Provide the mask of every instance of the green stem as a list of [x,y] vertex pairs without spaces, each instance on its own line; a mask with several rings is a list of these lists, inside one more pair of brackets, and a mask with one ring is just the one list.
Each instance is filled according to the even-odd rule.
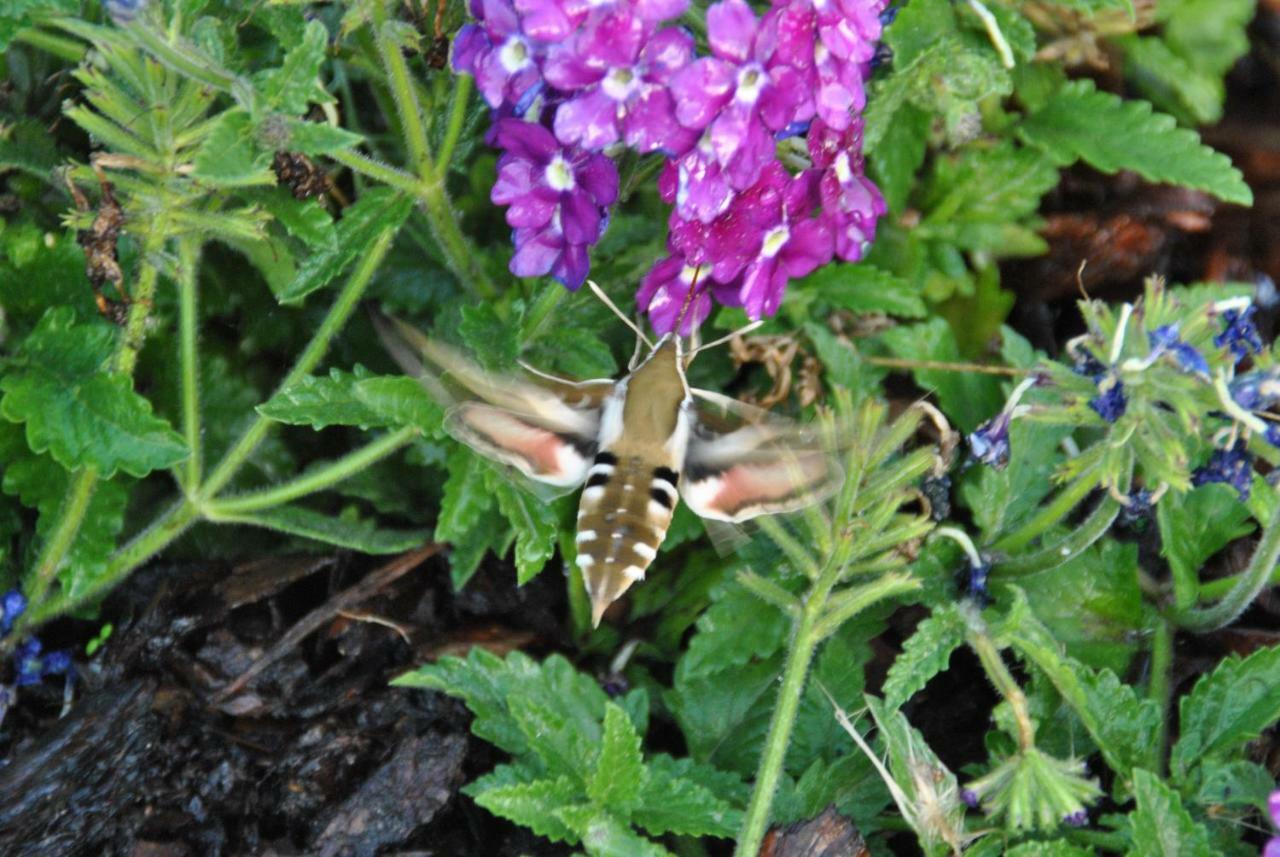
[[[356,307],[388,250],[396,230],[386,230],[374,243],[367,254],[362,257],[311,340],[277,389],[285,389],[310,374],[324,356],[334,335],[340,330]],[[201,487],[199,497],[206,501],[214,496],[235,476],[239,469],[258,446],[275,423],[259,415],[228,452]]]
[[1280,559],[1280,503],[1276,507],[1263,532],[1248,567],[1235,584],[1219,602],[1212,607],[1189,609],[1175,613],[1172,618],[1177,627],[1198,633],[1206,633],[1228,625],[1238,617],[1267,585]]
[[415,197],[421,197],[424,192],[424,183],[410,174],[369,157],[350,150],[342,150],[327,154],[328,158],[347,167],[353,171],[400,190]]
[[1165,771],[1165,758],[1164,749],[1167,741],[1168,721],[1167,713],[1170,701],[1170,677],[1173,658],[1174,636],[1174,628],[1171,622],[1160,618],[1157,623],[1151,646],[1150,677],[1147,688],[1147,696],[1160,706],[1161,716],[1158,721],[1156,733],[1150,747],[1150,752],[1147,758],[1149,764],[1153,764],[1152,770],[1163,775]]
[[783,768],[785,756],[801,699],[807,674],[819,640],[815,630],[825,592],[819,597],[819,583],[811,594],[795,628],[785,667],[777,704],[774,710],[750,801],[735,851],[735,857],[756,857],[768,825],[772,803]]
[[[428,183],[422,190],[420,197],[434,236],[451,270],[464,284],[468,284],[485,300],[494,300],[500,292],[477,260],[467,239],[462,232],[442,182],[437,180]],[[495,306],[501,316],[502,308]]]
[[197,341],[197,269],[200,251],[199,238],[185,237],[178,242],[179,267],[178,274],[180,371],[184,437],[190,452],[184,466],[184,490],[189,495],[197,492],[202,474],[201,417],[200,413]]
[[433,176],[433,168],[429,144],[421,110],[407,65],[399,46],[387,35],[388,24],[384,0],[376,0],[373,4],[373,29],[376,45],[389,83],[397,114],[405,137],[410,159],[418,176],[425,181]]
[[412,442],[419,434],[417,427],[402,427],[326,465],[307,472],[295,479],[265,490],[222,499],[209,500],[204,506],[205,516],[212,521],[222,516],[253,512],[281,505],[303,496],[318,492],[354,475],[370,465]]
[[[1243,575],[1235,574],[1205,582],[1199,586],[1199,595],[1201,602],[1211,602],[1221,598],[1233,589],[1239,582]],[[1266,586],[1280,586],[1280,565],[1272,573]]]
[[56,526],[44,543],[34,568],[34,572],[26,593],[29,604],[36,605],[42,602],[58,570],[74,542],[88,509],[98,482],[99,472],[97,468],[89,466],[76,471],[72,478],[58,516]]
[[1017,738],[1020,750],[1027,751],[1034,748],[1035,729],[1029,713],[1026,696],[1003,660],[993,640],[983,627],[970,632],[967,636],[968,644],[978,656],[985,672],[1003,698],[1009,703],[1014,717],[1018,732]]
[[1101,468],[1095,467],[1092,471],[1081,475],[1077,480],[1056,494],[1053,500],[1022,527],[999,540],[992,547],[994,552],[1006,553],[1020,549],[1067,516],[1101,481],[1103,474]]
[[159,273],[157,268],[149,262],[149,258],[163,249],[168,227],[167,218],[162,215],[151,223],[142,248],[141,271],[132,292],[128,315],[124,327],[122,338],[112,359],[112,370],[130,377],[136,366],[138,354],[145,339],[147,321],[152,310]]
[[435,173],[442,180],[447,175],[452,157],[460,138],[470,100],[470,96],[473,86],[473,79],[468,75],[462,75],[455,78],[454,91],[445,132],[435,164]]
[[82,43],[54,35],[45,31],[33,28],[27,28],[19,31],[13,36],[13,41],[24,43],[71,63],[79,63],[83,58],[87,50],[86,46]]

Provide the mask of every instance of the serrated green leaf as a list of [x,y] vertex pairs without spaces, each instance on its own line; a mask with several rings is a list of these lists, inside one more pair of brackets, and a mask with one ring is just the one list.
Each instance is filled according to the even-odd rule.
[[1280,645],[1260,649],[1242,660],[1237,654],[1224,658],[1211,673],[1201,677],[1189,694],[1180,699],[1180,736],[1172,751],[1171,768],[1177,778],[1185,780],[1195,766],[1235,751],[1280,719],[1280,681],[1275,680],[1280,673]]
[[805,330],[815,348],[818,357],[824,368],[829,386],[850,391],[855,402],[879,394],[879,385],[887,373],[886,369],[873,365],[866,360],[846,342],[842,342],[824,326],[812,322],[805,325]]
[[332,217],[318,200],[298,200],[283,191],[275,190],[254,195],[253,199],[260,204],[278,221],[283,225],[288,233],[301,240],[311,249],[331,249],[336,246],[337,236]]
[[1128,35],[1114,41],[1124,54],[1126,77],[1133,82],[1138,92],[1150,100],[1159,108],[1168,112],[1188,125],[1211,124],[1220,119],[1225,97],[1225,88],[1220,77],[1201,71],[1171,49],[1163,38]]
[[262,527],[348,549],[376,555],[398,553],[418,547],[427,541],[427,532],[419,530],[395,530],[379,528],[372,520],[361,520],[350,516],[336,517],[297,506],[279,506],[267,510],[246,514],[217,513],[215,519],[227,523],[237,523]]
[[687,759],[676,759],[659,753],[651,758],[647,767],[648,775],[638,801],[631,814],[632,822],[653,835],[673,833],[678,835],[732,837],[741,825],[741,807],[747,799],[747,789],[739,777]]
[[631,809],[638,801],[645,787],[647,773],[643,763],[641,748],[641,737],[636,731],[627,713],[612,701],[605,706],[602,740],[596,765],[587,783],[587,793],[594,804],[622,818],[628,818]]
[[990,544],[1002,535],[1015,530],[1038,512],[1040,502],[1054,489],[1052,475],[1065,456],[1060,445],[1063,439],[1071,433],[1071,428],[1015,420],[1010,427],[1010,460],[1008,466],[1000,470],[989,467],[975,468],[968,472],[958,491],[966,506],[970,509],[986,543]]
[[216,186],[229,187],[264,183],[268,177],[272,154],[259,146],[256,140],[257,129],[248,112],[239,107],[226,110],[218,117],[195,155],[193,177]]
[[1206,814],[1212,814],[1217,807],[1251,807],[1262,811],[1266,809],[1269,795],[1276,787],[1276,780],[1267,769],[1254,762],[1243,760],[1236,760],[1228,762],[1207,762],[1201,766],[1199,787],[1193,801],[1206,809]]
[[[931,369],[915,369],[912,373],[918,385],[937,394],[942,409],[960,430],[967,433],[999,410],[1003,403],[999,383],[995,378],[974,373],[954,372]],[[946,320],[936,318],[927,322],[901,326],[885,332],[881,338],[896,357],[925,361],[955,362],[962,359],[954,335]]]
[[275,421],[295,425],[307,425],[319,429],[334,425],[352,425],[366,429],[411,426],[432,434],[439,430],[442,416],[441,410],[417,380],[404,376],[377,376],[358,365],[350,372],[331,368],[329,375],[308,377],[280,391],[256,409],[260,414]]
[[881,312],[905,318],[923,318],[927,313],[918,285],[887,271],[865,263],[856,264],[838,263],[823,266],[791,286],[798,297],[820,301],[836,308],[861,313]]
[[[697,632],[690,640],[676,667],[677,683],[703,678],[747,664],[753,660],[767,658],[780,650],[790,629],[791,620],[775,607],[754,596],[736,580],[729,580],[712,592],[712,604],[696,621]],[[752,633],[743,633],[743,628],[750,628]]]
[[[1157,505],[1157,519],[1161,536],[1161,555],[1166,558],[1175,577],[1196,580],[1200,569],[1207,559],[1234,540],[1250,533],[1254,529],[1248,509],[1242,504],[1235,501],[1235,490],[1227,485],[1215,484],[1196,488],[1179,498],[1179,502]],[[1177,609],[1187,609],[1192,603],[1175,603]]]
[[15,35],[20,31],[35,24],[37,20],[56,15],[78,15],[80,11],[80,4],[74,0],[8,0],[0,8],[0,53],[4,52],[9,46]]
[[956,31],[956,20],[952,5],[946,0],[914,0],[900,8],[896,16],[883,33],[883,41],[892,49],[895,63],[899,66],[908,66],[916,61],[941,39]]
[[[120,479],[106,481],[100,480],[94,490],[78,532],[57,572],[63,591],[73,597],[95,583],[105,569],[123,527],[125,511],[129,495],[128,486]],[[47,539],[59,521],[61,509],[73,477],[47,455],[36,455],[27,450],[20,428],[10,424],[0,424],[0,461],[4,461],[3,490],[6,494],[17,497],[24,506],[38,510],[36,534],[41,540]]]
[[885,129],[882,141],[868,161],[870,175],[883,195],[890,211],[896,214],[903,213],[917,172],[923,163],[928,146],[930,118],[928,114],[909,104],[904,104],[894,113],[893,120]]
[[117,331],[105,324],[78,324],[70,307],[54,307],[28,336],[0,382],[0,415],[13,422],[24,422],[28,446],[37,453],[49,452],[65,469],[96,466],[104,479],[121,470],[138,478],[183,460],[189,454],[184,442],[166,421],[153,414],[150,403],[133,391],[129,377],[103,371],[112,351]]
[[768,660],[752,663],[735,670],[677,682],[666,700],[684,734],[693,758],[745,776],[752,776],[758,762],[758,749],[767,728],[769,713],[774,705],[782,656],[776,655]]
[[517,584],[523,585],[539,573],[554,553],[559,529],[559,519],[552,505],[515,486],[504,473],[491,469],[488,481],[489,490],[496,499],[500,511],[507,518],[516,534],[515,562],[517,573]]
[[302,40],[288,51],[280,68],[264,74],[260,89],[267,103],[285,113],[296,116],[306,112],[311,102],[325,103],[333,100],[320,85],[318,75],[325,58],[328,34],[323,24],[313,19],[307,24]]
[[[945,238],[973,238],[983,232],[948,228],[981,224],[1006,224],[1031,215],[1039,208],[1041,197],[1058,183],[1058,173],[1052,161],[1043,153],[1034,149],[1015,147],[1006,140],[990,148],[967,147],[958,154],[937,158],[926,186],[922,206],[925,211],[922,227]],[[977,247],[971,239],[967,249],[1000,249],[999,245]]]
[[365,139],[362,135],[328,124],[317,122],[309,122],[290,117],[284,122],[288,135],[287,148],[291,151],[314,157],[331,155],[337,152],[352,148],[362,143]]
[[[0,171],[20,170],[45,182],[52,182],[52,172],[61,160],[58,149],[49,145],[48,133],[41,123],[31,120],[21,120],[8,127],[0,129]],[[4,48],[0,43],[0,52]]]
[[455,590],[462,588],[474,573],[486,552],[492,550],[497,554],[504,554],[514,536],[509,525],[498,513],[494,497],[487,487],[488,467],[466,448],[458,445],[450,452],[447,463],[448,476],[445,482],[434,537],[436,541],[450,544],[451,579]]
[[1095,852],[1074,845],[1063,838],[1040,842],[1026,842],[1009,849],[1006,853],[1007,857],[1091,857]]
[[1166,0],[1156,7],[1156,18],[1162,25],[1162,34],[1172,50],[1192,63],[1201,71],[1219,78],[1226,74],[1249,49],[1248,26],[1255,16],[1257,0]]
[[579,787],[567,777],[536,780],[532,782],[493,784],[491,776],[478,779],[464,789],[479,805],[496,815],[533,830],[537,834],[552,840],[576,844],[581,838],[555,815],[557,810],[579,797]]
[[903,644],[902,651],[895,659],[888,672],[882,690],[886,709],[898,709],[935,676],[946,669],[954,650],[963,644],[966,624],[956,605],[948,605],[935,609],[931,615],[920,623],[910,638]]
[[1124,101],[1112,94],[1098,91],[1092,81],[1081,80],[1068,83],[1039,110],[1028,116],[1017,129],[1023,141],[1043,149],[1062,166],[1081,160],[1108,174],[1124,169],[1131,170],[1151,181],[1171,183],[1213,194],[1226,201],[1246,205],[1252,204],[1252,192],[1226,156],[1202,144],[1194,132],[1179,128],[1171,116],[1154,112],[1149,103],[1135,100]]
[[675,857],[667,849],[630,831],[627,826],[609,814],[598,813],[584,823],[585,828],[582,838],[583,845],[590,857]]
[[1214,852],[1210,845],[1208,831],[1194,820],[1184,807],[1177,792],[1167,786],[1155,774],[1139,768],[1134,773],[1134,790],[1137,806],[1129,817],[1131,825],[1131,846],[1127,853],[1131,857],[1213,857]]
[[458,329],[462,339],[474,353],[477,360],[487,369],[495,371],[509,369],[515,365],[520,351],[515,337],[520,326],[504,322],[488,302],[463,307],[461,313],[462,319]]
[[315,290],[322,288],[338,276],[353,262],[366,254],[374,242],[387,231],[400,229],[412,209],[412,200],[388,188],[377,187],[365,191],[357,201],[345,210],[336,230],[337,236],[334,246],[314,252],[300,266],[296,278],[276,296],[280,303],[291,303],[300,301]]

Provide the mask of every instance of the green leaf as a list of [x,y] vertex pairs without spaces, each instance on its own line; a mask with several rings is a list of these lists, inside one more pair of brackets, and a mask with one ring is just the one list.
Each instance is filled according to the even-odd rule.
[[[1003,402],[998,381],[992,377],[974,373],[945,371],[934,369],[915,369],[912,373],[919,387],[936,393],[942,409],[962,432],[970,432],[1002,407]],[[953,362],[962,359],[954,335],[946,320],[935,318],[927,322],[901,326],[885,332],[881,337],[896,357],[915,360]]]
[[593,803],[622,817],[629,817],[629,811],[639,800],[645,784],[647,774],[642,759],[641,740],[626,712],[612,701],[606,704],[603,728],[603,736],[595,769],[587,783],[587,793]]
[[675,759],[663,753],[651,758],[647,767],[647,776],[637,804],[631,811],[632,822],[655,836],[670,833],[686,836],[713,836],[729,838],[735,835],[741,824],[741,812],[738,807],[746,802],[747,790],[739,777],[695,762],[691,759]]
[[312,156],[327,156],[337,152],[355,147],[364,141],[363,136],[345,129],[319,122],[309,122],[290,117],[284,122],[288,133],[287,147],[290,151]]
[[51,308],[27,338],[0,382],[0,415],[13,422],[25,422],[28,447],[39,454],[47,451],[67,470],[94,465],[105,479],[121,470],[137,478],[183,460],[189,453],[181,437],[162,419],[153,414],[150,403],[133,391],[129,377],[103,370],[113,352],[116,330],[104,323],[77,325],[70,307]]
[[1097,91],[1092,81],[1081,80],[1068,83],[1041,108],[1027,117],[1017,129],[1021,139],[1044,150],[1062,167],[1081,160],[1104,172],[1113,173],[1123,169],[1132,170],[1150,181],[1171,183],[1207,192],[1227,201],[1249,206],[1254,198],[1242,176],[1226,156],[1202,144],[1194,132],[1179,128],[1172,117],[1154,112],[1147,101],[1123,101],[1110,93]]
[[580,837],[556,817],[556,811],[580,796],[577,785],[567,777],[535,780],[531,782],[501,782],[507,778],[496,771],[464,787],[464,792],[472,797],[477,804],[498,816],[530,829],[538,835],[555,841],[577,843]]
[[1130,815],[1132,845],[1126,854],[1130,857],[1213,857],[1214,851],[1210,846],[1208,830],[1194,821],[1183,805],[1177,792],[1167,786],[1154,774],[1140,768],[1134,772],[1136,808]]
[[1091,857],[1095,852],[1074,845],[1064,839],[1055,839],[1047,841],[1023,843],[1007,850],[1005,854],[1009,857]]
[[898,709],[935,676],[946,669],[954,650],[963,644],[966,624],[956,605],[947,605],[936,609],[918,625],[914,633],[903,645],[902,651],[893,662],[885,679],[882,691],[886,708]]
[[294,281],[276,296],[280,303],[298,302],[314,291],[323,287],[337,277],[354,261],[367,253],[372,244],[386,231],[399,229],[412,209],[412,200],[388,188],[375,187],[365,191],[357,202],[347,208],[337,226],[337,239],[333,247],[320,250],[309,256],[302,264]]
[[1280,673],[1280,646],[1259,649],[1243,660],[1235,654],[1223,659],[1214,670],[1200,679],[1189,693],[1180,700],[1180,736],[1172,751],[1171,768],[1176,777],[1185,780],[1195,766],[1237,751],[1280,718],[1280,681],[1275,680]]
[[[1161,537],[1161,555],[1167,559],[1175,577],[1196,581],[1203,563],[1229,543],[1252,532],[1254,528],[1247,507],[1235,501],[1235,490],[1226,485],[1214,484],[1197,488],[1183,495],[1178,503],[1158,504],[1157,516]],[[1175,607],[1185,609],[1192,604],[1177,603]],[[1190,598],[1195,599],[1195,592],[1189,592]]]
[[599,813],[585,823],[585,829],[582,838],[583,846],[591,857],[674,857],[669,851],[661,846],[631,832],[627,826],[608,814]]
[[[0,130],[0,171],[20,170],[43,181],[52,181],[53,170],[61,160],[58,149],[50,145],[48,134],[42,123],[31,120],[20,120],[9,127]],[[0,52],[4,46],[0,41]]]
[[559,517],[553,505],[514,484],[505,472],[489,467],[488,490],[496,499],[498,508],[511,524],[516,536],[515,560],[518,584],[523,585],[539,573],[554,553],[559,529]]
[[327,103],[333,100],[321,86],[318,75],[325,58],[328,34],[323,24],[313,19],[307,24],[302,41],[288,51],[280,68],[267,73],[261,85],[261,91],[267,103],[285,113],[295,116],[305,113],[312,102]]
[[895,114],[874,154],[868,160],[870,174],[882,193],[891,212],[898,214],[903,212],[917,172],[924,162],[929,136],[930,118],[928,114],[909,104],[904,104]]
[[[128,486],[120,479],[97,482],[77,535],[57,571],[59,581],[65,592],[74,597],[99,580],[115,547],[124,522],[124,516],[129,494]],[[35,534],[42,540],[46,540],[60,520],[60,513],[73,477],[47,455],[34,455],[26,448],[20,428],[9,424],[0,424],[0,461],[4,461],[3,492],[18,498],[23,505],[39,511]]]
[[352,373],[332,368],[329,375],[308,377],[280,391],[256,409],[260,414],[275,421],[295,425],[308,425],[319,430],[334,425],[352,425],[365,429],[410,426],[417,427],[428,433],[438,433],[442,417],[441,410],[417,380],[404,376],[376,376],[357,364]]
[[271,153],[257,144],[257,129],[247,110],[238,107],[226,110],[215,120],[212,128],[195,154],[193,177],[216,186],[227,187],[264,183],[269,180],[270,173]]
[[78,15],[80,11],[80,4],[74,0],[7,0],[0,8],[0,54],[6,50],[18,32],[35,24],[37,20],[56,15]]
[[1276,787],[1276,780],[1267,769],[1256,763],[1243,760],[1226,762],[1207,762],[1201,766],[1199,787],[1193,801],[1206,809],[1206,814],[1212,813],[1216,808],[1225,806],[1230,807],[1255,808],[1262,812],[1266,810],[1269,795]]
[[488,466],[465,447],[457,444],[450,453],[447,464],[449,475],[445,482],[434,537],[436,541],[450,544],[451,579],[455,589],[461,589],[474,573],[486,552],[492,550],[496,555],[505,553],[513,537],[510,527],[498,513],[494,497],[487,487]]
[[1171,49],[1163,38],[1128,35],[1115,41],[1124,53],[1126,77],[1134,83],[1139,93],[1151,100],[1156,106],[1170,113],[1187,124],[1211,124],[1220,119],[1225,97],[1225,87],[1221,78],[1201,71]]
[[337,236],[332,217],[318,200],[298,200],[278,189],[254,195],[253,200],[261,205],[284,226],[288,233],[301,240],[311,249],[335,249]]
[[[736,580],[729,580],[711,592],[712,604],[696,621],[697,632],[690,640],[676,667],[677,683],[704,677],[745,665],[756,659],[767,658],[780,650],[790,629],[790,620],[778,609],[753,595]],[[750,628],[752,633],[743,633],[743,628]]]
[[462,338],[485,368],[494,371],[509,369],[516,364],[519,352],[516,336],[519,325],[504,323],[490,303],[481,303],[462,307],[462,319],[458,329]]
[[1249,49],[1248,27],[1256,12],[1256,0],[1166,0],[1157,6],[1156,18],[1162,25],[1162,35],[1172,50],[1203,72],[1218,78],[1224,76]]
[[798,297],[817,300],[836,308],[861,313],[881,312],[905,318],[923,318],[927,313],[918,285],[887,271],[866,263],[855,264],[837,263],[821,267],[792,286]]
[[[986,543],[992,543],[1002,535],[1016,530],[1038,512],[1041,501],[1051,493],[1054,487],[1052,476],[1065,456],[1059,444],[1073,430],[1069,427],[1062,427],[1017,420],[1010,425],[1010,460],[1008,466],[1000,470],[990,467],[976,468],[968,473],[959,488],[959,495],[971,511]],[[1034,394],[1027,398],[1034,400]]]
[[379,528],[372,520],[360,520],[350,516],[334,517],[302,507],[285,505],[249,514],[218,514],[216,520],[262,527],[360,552],[377,555],[398,553],[418,547],[427,541],[427,533],[420,530],[395,530]]

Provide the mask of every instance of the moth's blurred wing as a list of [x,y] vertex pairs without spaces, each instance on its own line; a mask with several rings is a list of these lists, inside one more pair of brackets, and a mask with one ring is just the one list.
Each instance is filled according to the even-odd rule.
[[[444,423],[451,435],[486,457],[515,468],[530,478],[556,487],[571,487],[583,482],[596,451],[601,402],[613,387],[612,380],[589,381],[580,384],[542,375],[537,383],[526,378],[488,372],[454,349],[428,337],[404,322],[372,311],[375,327],[391,354],[407,373],[418,377],[431,394],[450,409]],[[444,382],[450,381],[456,392]]]
[[837,459],[817,431],[717,394],[694,390],[699,403],[689,443],[681,485],[681,496],[694,512],[707,519],[737,523],[763,514],[792,512],[825,499],[835,492],[844,476]]
[[547,423],[531,416],[484,403],[467,402],[456,406],[446,416],[445,426],[452,436],[488,458],[514,467],[532,479],[559,487],[573,487],[583,482],[597,451],[595,436],[585,436]]

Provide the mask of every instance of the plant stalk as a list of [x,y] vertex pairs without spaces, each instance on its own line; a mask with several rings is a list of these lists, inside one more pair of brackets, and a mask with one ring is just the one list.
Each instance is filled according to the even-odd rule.
[[178,246],[179,348],[183,433],[190,453],[183,467],[183,489],[189,496],[197,492],[202,474],[202,430],[199,397],[199,382],[197,340],[197,284],[200,249],[199,239],[189,236],[181,239]]
[[1235,584],[1217,604],[1206,608],[1192,608],[1174,613],[1171,620],[1180,628],[1197,633],[1206,633],[1228,625],[1244,612],[1262,590],[1267,586],[1280,558],[1280,503],[1276,507],[1263,532],[1248,567]]
[[1096,466],[1092,472],[1083,474],[1074,482],[1059,492],[1049,504],[1044,507],[1029,521],[1016,531],[1005,536],[992,545],[993,551],[1004,553],[1012,552],[1024,547],[1037,537],[1067,516],[1100,482],[1103,476],[1102,468]]
[[1170,689],[1170,676],[1173,659],[1174,637],[1174,625],[1166,619],[1160,618],[1157,623],[1151,646],[1150,676],[1147,688],[1147,696],[1159,705],[1161,713],[1147,762],[1155,765],[1153,770],[1163,777],[1166,773],[1167,761],[1165,751],[1168,735],[1168,710],[1171,698]]

